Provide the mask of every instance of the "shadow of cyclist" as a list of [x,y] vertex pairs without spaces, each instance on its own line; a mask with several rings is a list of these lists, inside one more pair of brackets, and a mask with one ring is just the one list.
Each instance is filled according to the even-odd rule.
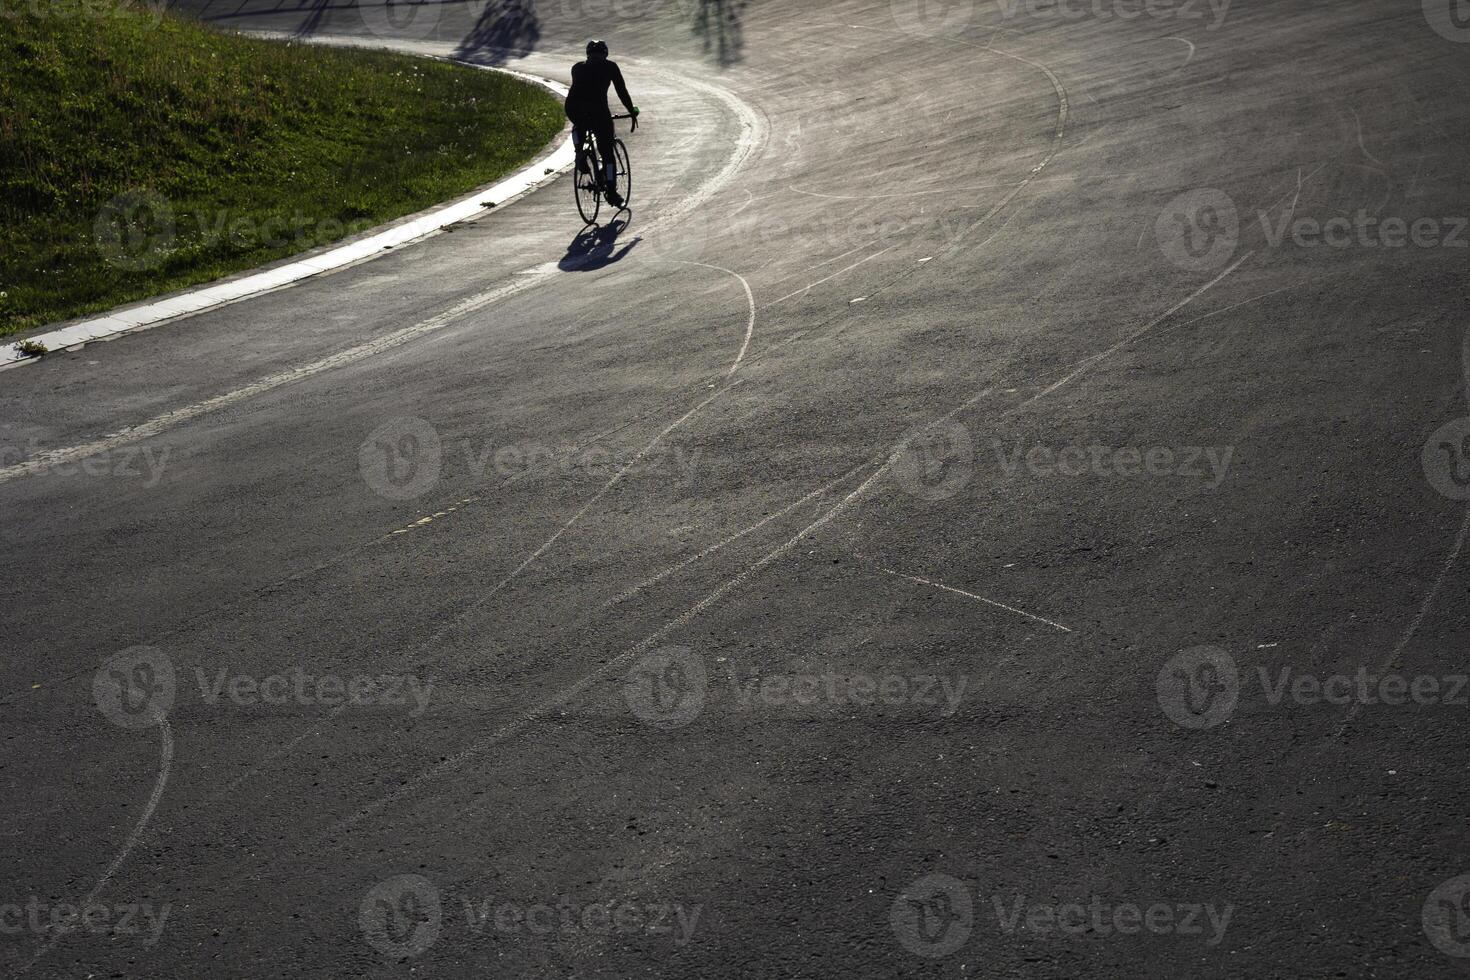
[[604,268],[621,260],[642,240],[638,236],[618,248],[617,238],[630,225],[627,217],[615,217],[612,221],[601,227],[593,225],[582,230],[570,243],[566,254],[557,265],[563,271],[594,271]]
[[459,42],[453,57],[477,64],[500,65],[513,58],[523,57],[536,49],[541,35],[541,23],[536,7],[536,0],[487,0],[471,32]]

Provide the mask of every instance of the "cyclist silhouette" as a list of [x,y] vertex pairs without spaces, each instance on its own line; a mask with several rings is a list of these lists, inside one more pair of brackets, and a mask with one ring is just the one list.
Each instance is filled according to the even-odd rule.
[[605,169],[607,199],[614,207],[621,208],[624,202],[616,187],[616,160],[614,152],[614,123],[607,99],[609,86],[613,87],[631,117],[633,131],[637,130],[639,109],[634,105],[618,65],[609,59],[609,49],[605,40],[588,41],[586,60],[575,64],[572,69],[572,84],[565,102],[565,111],[574,128],[573,138],[578,150],[577,168],[584,173],[588,172],[588,165],[581,153],[583,132],[592,132]]

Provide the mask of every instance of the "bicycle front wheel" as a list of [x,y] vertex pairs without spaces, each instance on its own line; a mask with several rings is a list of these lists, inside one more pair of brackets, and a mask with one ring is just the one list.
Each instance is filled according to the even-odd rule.
[[589,168],[589,173],[582,173],[577,167],[573,167],[573,179],[576,202],[580,214],[586,224],[590,225],[595,223],[600,209],[601,197],[595,176],[599,171],[601,164],[594,153],[587,153],[586,157]]
[[630,159],[626,147],[621,139],[616,139],[614,147],[617,172],[617,182],[618,190],[624,200],[624,208],[631,208],[633,185]]

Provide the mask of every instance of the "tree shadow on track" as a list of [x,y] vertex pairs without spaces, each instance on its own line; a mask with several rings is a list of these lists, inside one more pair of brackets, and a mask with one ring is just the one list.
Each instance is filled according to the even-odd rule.
[[480,64],[502,65],[510,59],[523,57],[534,51],[541,35],[541,22],[536,10],[536,0],[488,0],[472,30],[460,42],[454,53],[455,58]]
[[570,243],[566,254],[558,263],[559,270],[571,272],[584,272],[602,269],[623,259],[642,239],[636,237],[618,249],[617,242],[619,235],[629,227],[629,219],[617,217],[604,226],[593,225],[583,229]]
[[714,57],[720,66],[729,66],[741,60],[744,43],[743,34],[743,16],[747,0],[698,0],[698,5],[694,12],[692,26],[694,33],[703,39],[705,53]]

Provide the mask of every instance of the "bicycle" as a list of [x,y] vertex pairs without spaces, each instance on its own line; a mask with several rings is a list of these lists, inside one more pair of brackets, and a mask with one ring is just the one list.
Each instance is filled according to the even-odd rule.
[[[574,171],[574,192],[579,213],[587,225],[595,224],[607,191],[604,165],[597,152],[595,139],[590,130],[583,129],[578,159],[587,165],[587,172],[582,171],[580,163]],[[614,146],[617,186],[624,200],[623,210],[630,209],[632,200],[632,185],[631,164],[625,145],[620,138],[615,137]],[[631,114],[613,115],[614,120],[631,119]]]

